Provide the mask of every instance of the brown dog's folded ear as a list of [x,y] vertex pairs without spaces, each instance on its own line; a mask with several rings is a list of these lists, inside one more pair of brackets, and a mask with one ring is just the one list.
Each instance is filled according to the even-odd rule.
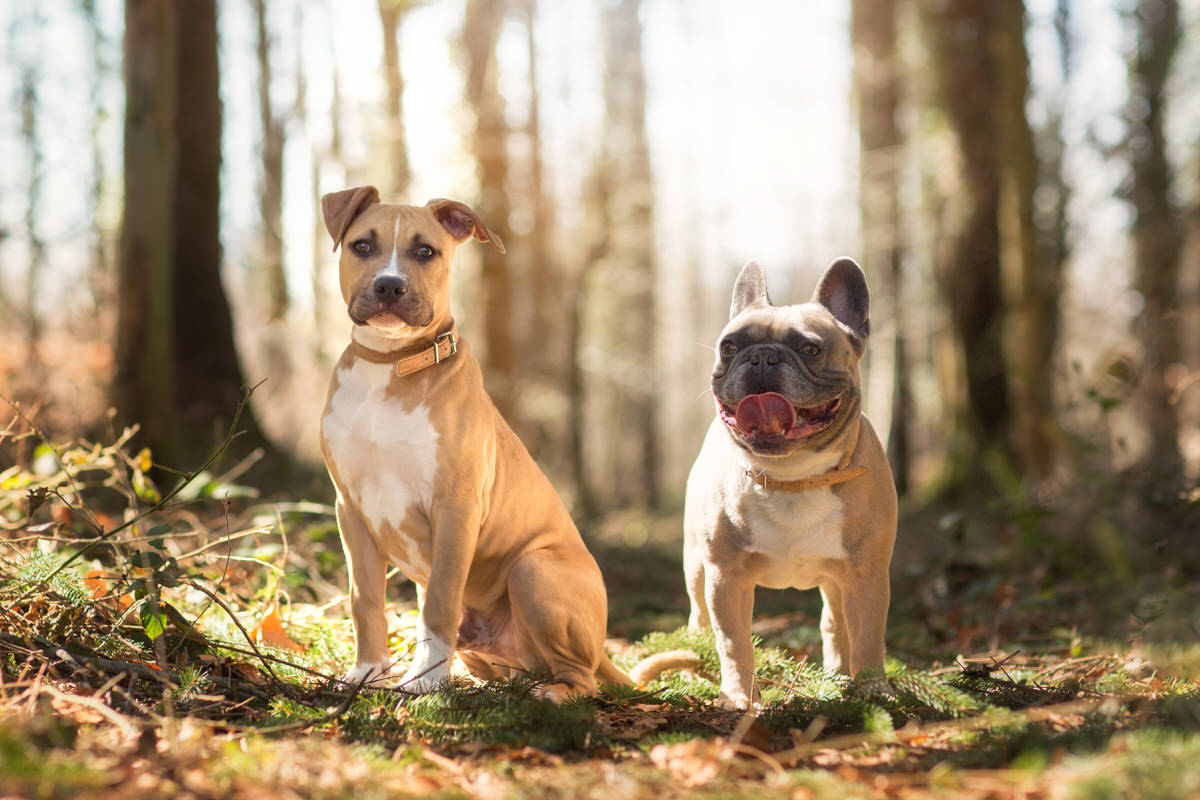
[[832,262],[823,275],[812,297],[812,302],[825,306],[836,318],[856,335],[864,339],[868,337],[870,332],[869,310],[870,306],[870,295],[864,273],[855,261],[847,257],[841,257]]
[[464,203],[446,199],[433,199],[427,205],[441,224],[459,244],[472,236],[480,241],[489,243],[502,254],[506,252],[503,242],[495,232],[486,227],[477,213]]
[[378,190],[373,186],[363,186],[322,195],[321,208],[325,225],[333,240],[333,252],[337,250],[351,223],[369,206],[380,201]]

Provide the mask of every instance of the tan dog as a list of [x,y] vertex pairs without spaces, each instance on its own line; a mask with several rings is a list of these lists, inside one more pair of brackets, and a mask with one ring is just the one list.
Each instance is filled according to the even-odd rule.
[[385,570],[392,563],[419,586],[420,612],[415,656],[401,683],[410,690],[429,691],[448,675],[456,650],[471,672],[484,680],[547,668],[555,680],[543,693],[557,701],[572,693],[594,694],[599,681],[628,683],[605,655],[606,595],[600,572],[557,494],[486,395],[479,365],[455,330],[450,308],[450,268],[456,246],[472,237],[504,251],[501,241],[466,204],[437,199],[422,207],[380,204],[376,188],[367,186],[324,195],[322,212],[336,249],[341,244],[340,286],[354,325],[351,343],[335,367],[322,424],[323,453],[337,492],[337,518],[350,569],[350,591],[357,646],[356,665],[345,678],[350,682],[391,675],[384,608]]
[[885,626],[889,602],[889,566],[896,534],[897,498],[889,465],[873,428],[861,412],[859,364],[869,331],[869,294],[863,273],[851,259],[840,259],[830,264],[808,304],[778,307],[770,305],[762,269],[753,260],[738,274],[729,322],[721,333],[711,384],[718,411],[687,482],[684,563],[691,604],[690,628],[712,625],[721,664],[721,706],[745,708],[755,701],[751,623],[755,586],[820,588],[824,602],[821,624],[825,668],[850,673],[883,666]]

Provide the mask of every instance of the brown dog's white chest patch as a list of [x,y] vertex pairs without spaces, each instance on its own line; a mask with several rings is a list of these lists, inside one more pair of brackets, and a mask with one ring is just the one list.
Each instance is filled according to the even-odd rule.
[[[322,430],[345,497],[361,515],[376,538],[388,531],[398,531],[411,506],[426,511],[431,505],[437,461],[439,435],[431,423],[428,409],[420,404],[406,411],[401,402],[387,395],[391,372],[390,365],[356,360],[352,365],[337,371],[337,387],[330,399]],[[406,573],[428,571],[427,557],[414,548],[409,548],[408,559],[412,564],[398,564]],[[390,551],[386,541],[380,541],[385,553]]]

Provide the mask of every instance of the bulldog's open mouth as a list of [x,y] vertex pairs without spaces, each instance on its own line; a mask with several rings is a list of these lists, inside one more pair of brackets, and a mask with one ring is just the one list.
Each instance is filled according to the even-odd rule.
[[740,437],[753,442],[777,442],[806,439],[826,429],[834,420],[842,405],[842,398],[838,397],[819,405],[807,407],[795,406],[782,395],[774,392],[746,395],[734,409],[717,400],[718,413],[724,423]]

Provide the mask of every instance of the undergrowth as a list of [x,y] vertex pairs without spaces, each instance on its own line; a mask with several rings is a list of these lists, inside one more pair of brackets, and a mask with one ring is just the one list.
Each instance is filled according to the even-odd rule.
[[[114,785],[114,762],[131,771],[139,752],[160,753],[159,779],[185,785],[191,762],[207,763],[211,793],[219,794],[247,778],[234,767],[261,751],[286,787],[319,780],[318,768],[351,785],[355,762],[401,793],[435,793],[449,785],[469,794],[505,777],[448,765],[497,759],[533,766],[594,765],[547,796],[565,796],[607,775],[594,764],[630,766],[686,788],[744,779],[756,786],[852,796],[880,776],[920,773],[931,788],[951,770],[1014,768],[1069,774],[1080,797],[1130,796],[1131,788],[1166,775],[1179,787],[1196,787],[1197,732],[1200,728],[1200,687],[1189,672],[1175,677],[1131,665],[1128,653],[1072,635],[1066,656],[1022,653],[1015,646],[972,659],[907,663],[890,659],[882,674],[855,678],[826,672],[808,653],[755,641],[755,670],[763,707],[752,716],[715,708],[719,662],[710,631],[652,632],[613,656],[625,668],[654,653],[687,648],[699,656],[696,671],[667,673],[642,687],[604,687],[597,697],[555,705],[538,697],[541,674],[481,684],[459,674],[430,695],[415,697],[400,688],[349,687],[338,680],[353,659],[353,631],[345,612],[340,556],[330,535],[333,510],[315,503],[255,504],[253,489],[238,486],[239,466],[216,475],[206,466],[183,475],[154,466],[152,454],[128,452],[128,431],[109,445],[39,443],[28,462],[0,471],[0,778],[21,787],[50,785],[48,796],[80,796]],[[403,662],[411,655],[416,621],[412,605],[388,607],[391,653]],[[341,755],[289,765],[288,752],[311,740],[326,741]],[[1088,753],[1115,759],[1115,772],[1096,771]],[[815,629],[779,637],[790,642],[816,640]],[[76,753],[107,754],[93,762],[71,758]]]

